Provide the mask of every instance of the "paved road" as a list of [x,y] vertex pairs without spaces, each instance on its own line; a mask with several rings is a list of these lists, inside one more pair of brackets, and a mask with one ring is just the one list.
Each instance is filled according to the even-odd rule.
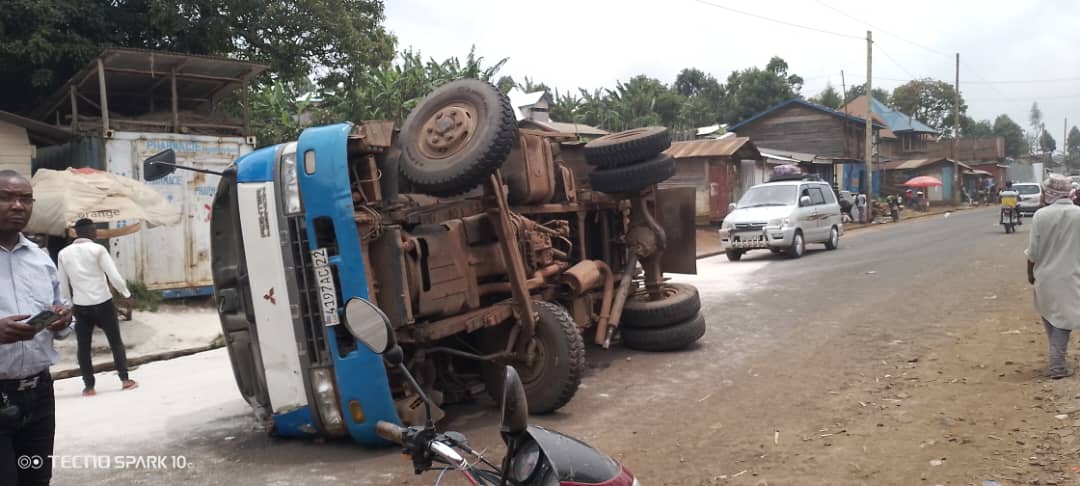
[[[680,279],[699,285],[710,330],[695,349],[669,354],[634,353],[624,350],[589,349],[590,372],[574,400],[556,415],[534,419],[538,423],[575,435],[623,460],[644,479],[642,484],[679,484],[661,479],[676,468],[687,474],[706,467],[688,452],[651,450],[650,443],[720,447],[703,434],[726,426],[710,420],[712,409],[729,421],[733,407],[752,407],[759,404],[731,404],[720,399],[729,391],[758,377],[751,363],[783,356],[790,345],[814,333],[834,333],[861,326],[852,309],[869,309],[894,300],[903,289],[932,286],[938,280],[970,271],[973,265],[1001,254],[1019,262],[1026,239],[1026,226],[1016,235],[1004,235],[991,210],[977,210],[850,233],[842,239],[839,251],[812,250],[800,260],[790,260],[764,252],[748,254],[742,262],[730,263],[722,256],[699,261],[699,275]],[[173,484],[183,481],[212,485],[259,484],[432,484],[434,477],[414,479],[404,461],[393,451],[370,451],[345,443],[321,443],[275,439],[254,428],[246,406],[237,394],[225,352],[219,351],[144,366],[134,373],[144,386],[133,392],[101,393],[91,400],[78,397],[80,383],[74,379],[57,383],[59,423],[56,444],[57,455],[182,455],[186,469],[56,469],[54,485]],[[449,409],[454,417],[452,427],[469,435],[475,443],[501,453],[490,402]],[[691,415],[695,424],[693,432],[682,428]]]

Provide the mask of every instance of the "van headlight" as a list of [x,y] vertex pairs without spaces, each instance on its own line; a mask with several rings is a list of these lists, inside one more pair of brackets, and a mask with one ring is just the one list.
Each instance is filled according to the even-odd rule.
[[311,371],[312,384],[317,408],[323,427],[330,435],[343,436],[345,432],[344,420],[338,405],[338,400],[331,370],[326,368],[318,368]]
[[790,225],[790,218],[777,218],[769,221],[769,227],[784,227]]
[[281,190],[286,214],[292,215],[301,212],[302,207],[298,182],[296,152],[296,142],[287,144],[283,150],[280,163],[282,189]]

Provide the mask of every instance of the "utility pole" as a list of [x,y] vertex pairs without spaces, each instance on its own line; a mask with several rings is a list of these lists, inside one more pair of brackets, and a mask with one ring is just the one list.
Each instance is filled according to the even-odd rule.
[[842,105],[844,108],[845,115],[847,112],[847,106],[846,106],[848,102],[847,98],[846,85],[845,74],[843,70],[841,70],[842,86],[843,93],[842,94],[842,98],[843,102]]
[[872,186],[873,181],[872,158],[873,131],[872,112],[872,103],[870,99],[872,91],[872,32],[867,30],[867,76],[865,90],[865,94],[867,98],[865,133],[865,181],[866,179],[865,191],[867,204],[866,211],[866,218],[868,223],[873,220]]
[[959,122],[960,97],[959,84],[959,54],[957,51],[956,56],[956,73],[954,89],[955,93],[954,108],[954,129],[953,152],[954,171],[953,194],[953,201],[955,205],[959,206],[961,202],[962,180],[958,158],[959,158],[959,131],[960,127]]

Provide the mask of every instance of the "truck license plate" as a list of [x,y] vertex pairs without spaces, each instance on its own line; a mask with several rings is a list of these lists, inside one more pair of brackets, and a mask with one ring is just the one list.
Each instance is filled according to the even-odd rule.
[[311,252],[313,268],[316,281],[319,288],[319,297],[324,326],[334,326],[339,324],[338,309],[338,304],[336,295],[337,291],[330,265],[328,256],[325,248],[321,248]]

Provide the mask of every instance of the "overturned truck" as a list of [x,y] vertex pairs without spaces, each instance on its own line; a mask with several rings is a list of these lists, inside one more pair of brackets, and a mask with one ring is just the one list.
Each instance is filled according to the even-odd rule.
[[[532,414],[555,411],[573,398],[585,369],[586,340],[607,348],[614,340],[634,349],[661,351],[686,348],[706,333],[698,293],[691,285],[666,282],[665,273],[695,273],[693,188],[656,188],[675,173],[675,161],[664,153],[671,136],[664,128],[646,128],[613,134],[584,144],[571,135],[518,128],[509,100],[488,83],[466,79],[444,85],[427,96],[398,128],[391,122],[349,123],[306,129],[297,141],[264,148],[240,158],[224,173],[213,204],[211,224],[215,295],[233,369],[242,395],[283,436],[344,437],[375,444],[374,424],[379,420],[401,423],[423,422],[422,406],[415,390],[340,326],[343,303],[356,296],[373,301],[390,318],[418,384],[441,405],[469,399],[485,392],[499,397],[499,367],[509,364],[520,370]],[[167,166],[160,157],[146,161],[146,176]]]

